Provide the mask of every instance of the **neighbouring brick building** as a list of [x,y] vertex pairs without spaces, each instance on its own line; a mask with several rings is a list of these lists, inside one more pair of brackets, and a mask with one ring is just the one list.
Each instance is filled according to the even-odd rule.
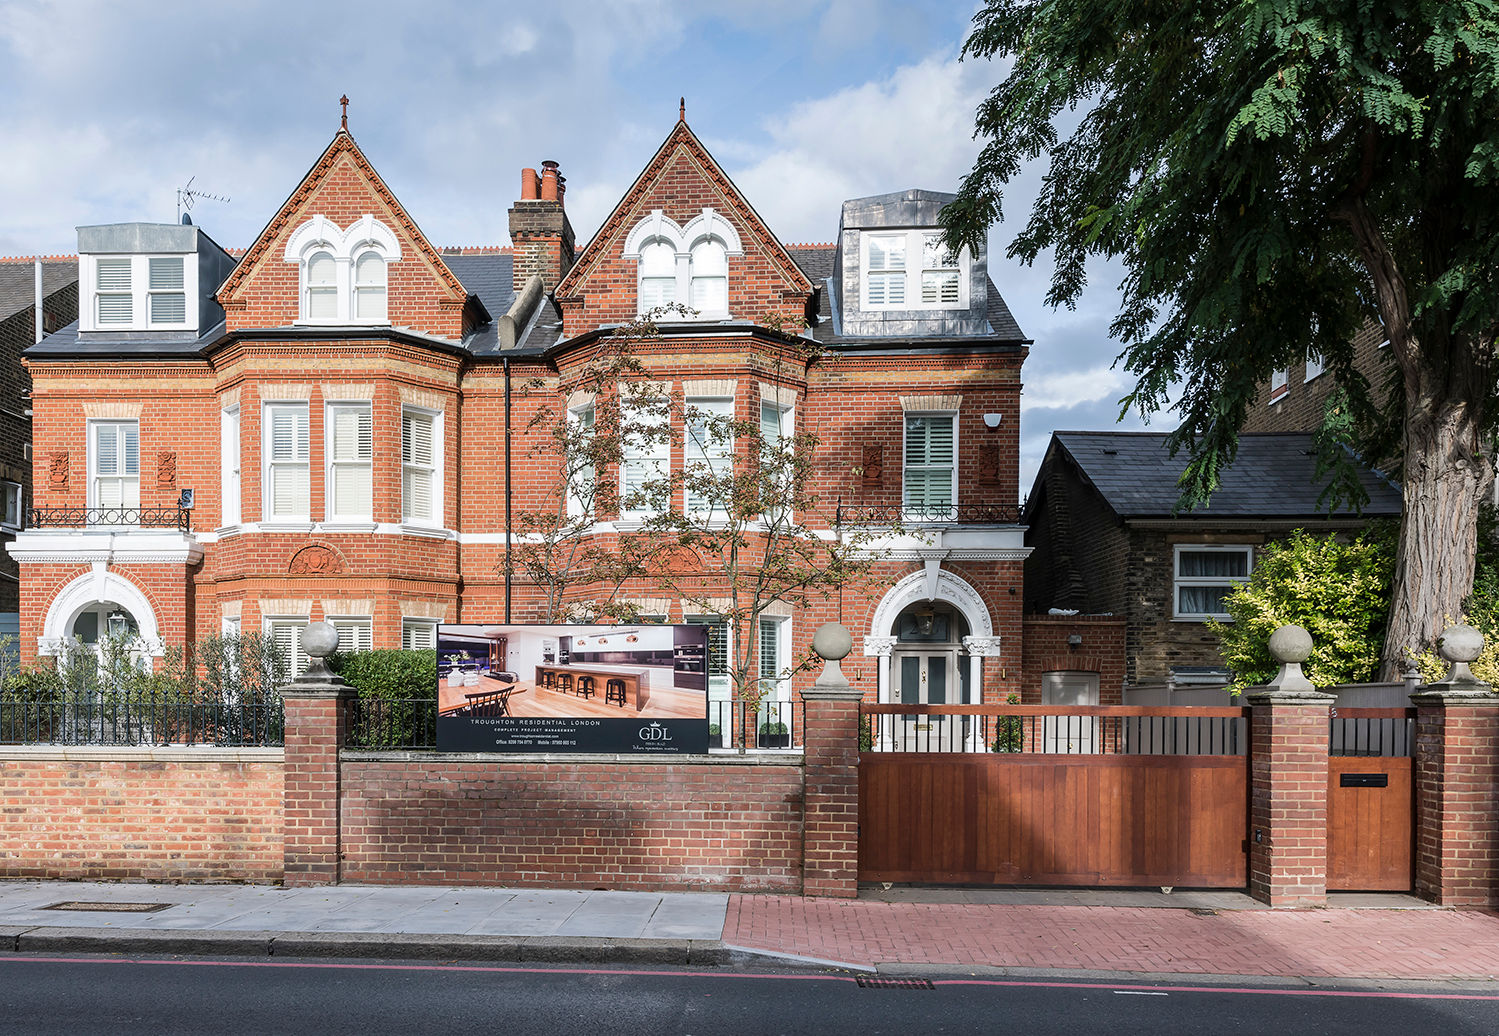
[[[30,379],[21,361],[23,351],[35,342],[39,334],[52,333],[77,318],[77,263],[69,257],[0,258],[0,551],[21,528],[24,514],[32,499],[32,439]],[[19,631],[19,567],[13,559],[0,552],[0,637],[14,637]],[[37,319],[38,294],[41,302],[41,320]]]
[[[951,256],[937,244],[936,213],[951,196],[914,190],[845,202],[835,242],[783,245],[681,119],[589,243],[577,253],[557,163],[522,172],[520,196],[510,212],[511,248],[434,248],[344,128],[240,257],[230,255],[196,226],[130,224],[79,228],[82,318],[26,352],[36,402],[35,519],[10,550],[21,566],[23,650],[45,656],[69,636],[88,642],[111,630],[135,636],[144,655],[218,631],[265,630],[298,660],[300,631],[311,620],[331,620],[351,647],[430,646],[436,622],[496,622],[506,611],[506,508],[539,507],[560,475],[534,460],[532,417],[544,403],[587,420],[591,403],[575,382],[600,337],[662,302],[690,303],[695,316],[666,321],[639,357],[648,375],[680,401],[763,422],[767,413],[821,440],[814,457],[819,508],[805,522],[831,536],[839,504],[888,529],[878,544],[877,588],[798,611],[773,605],[750,631],[768,674],[789,668],[821,622],[840,618],[856,636],[847,672],[870,700],[1001,701],[1012,691],[1032,695],[1041,675],[1026,671],[1021,599],[1024,535],[1016,503],[1020,369],[1030,346],[990,278],[985,254]],[[714,621],[642,582],[620,592],[665,621]],[[512,622],[540,617],[538,589],[513,579],[508,600]],[[602,540],[630,529],[632,515],[599,515]],[[676,469],[685,462],[681,442],[650,462]],[[623,480],[630,456],[597,477]],[[795,681],[777,678],[773,695],[789,699]],[[783,363],[816,343],[811,362]]]
[[[1327,400],[1336,386],[1336,378],[1315,358],[1298,367],[1274,372],[1269,382],[1262,384],[1257,399],[1251,404],[1242,430],[1247,433],[1268,432],[1312,432],[1321,425]],[[1392,366],[1382,325],[1370,321],[1355,335],[1353,343],[1353,367],[1375,390],[1377,399],[1381,397]]]
[[[1025,563],[1025,598],[1027,614],[1068,613],[1110,616],[1124,623],[1124,685],[1217,685],[1227,682],[1217,640],[1204,623],[1211,618],[1225,619],[1221,598],[1253,569],[1256,547],[1299,528],[1314,532],[1361,530],[1370,518],[1400,516],[1399,490],[1376,472],[1361,466],[1358,477],[1370,497],[1361,514],[1331,513],[1319,501],[1323,486],[1314,480],[1315,455],[1310,434],[1245,434],[1237,455],[1207,506],[1177,513],[1187,453],[1169,456],[1165,433],[1065,431],[1054,433],[1026,504],[1027,545],[1034,549]],[[1079,653],[1089,653],[1089,631],[1078,625]]]

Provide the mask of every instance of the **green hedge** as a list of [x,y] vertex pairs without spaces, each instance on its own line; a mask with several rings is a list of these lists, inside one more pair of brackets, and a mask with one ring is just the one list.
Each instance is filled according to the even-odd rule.
[[349,653],[336,653],[329,658],[329,667],[351,685],[362,698],[377,698],[392,700],[435,697],[437,691],[436,654],[434,650],[389,649]]

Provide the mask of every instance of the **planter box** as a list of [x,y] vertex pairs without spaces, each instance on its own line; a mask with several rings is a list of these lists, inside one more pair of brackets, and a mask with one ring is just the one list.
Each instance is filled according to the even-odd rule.
[[757,747],[762,748],[777,748],[782,749],[790,747],[791,739],[790,733],[776,734],[760,732],[757,738]]

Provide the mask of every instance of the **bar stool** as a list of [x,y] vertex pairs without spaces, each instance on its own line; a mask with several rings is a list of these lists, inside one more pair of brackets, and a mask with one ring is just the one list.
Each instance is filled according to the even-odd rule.
[[606,680],[606,703],[615,703],[622,707],[626,705],[625,684],[623,680],[615,678]]
[[595,693],[595,677],[588,675],[581,675],[577,681],[577,695],[581,698],[592,698]]
[[549,670],[544,670],[541,674],[539,683],[543,687],[549,689],[554,689],[556,681],[556,674]]
[[561,673],[556,675],[556,690],[563,693],[572,693],[574,682],[573,675],[569,673]]

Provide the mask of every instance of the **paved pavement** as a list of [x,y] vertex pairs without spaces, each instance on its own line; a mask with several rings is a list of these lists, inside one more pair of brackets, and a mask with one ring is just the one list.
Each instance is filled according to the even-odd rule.
[[1270,911],[1238,893],[1083,890],[872,889],[853,902],[790,896],[426,887],[185,885],[0,881],[0,952],[188,953],[720,965],[745,962],[808,961],[892,973],[958,969],[989,974],[1105,974],[1250,977],[1319,983],[1339,980],[1499,982],[1499,914],[1442,910],[1405,896],[1334,896],[1331,909],[1300,912]]

